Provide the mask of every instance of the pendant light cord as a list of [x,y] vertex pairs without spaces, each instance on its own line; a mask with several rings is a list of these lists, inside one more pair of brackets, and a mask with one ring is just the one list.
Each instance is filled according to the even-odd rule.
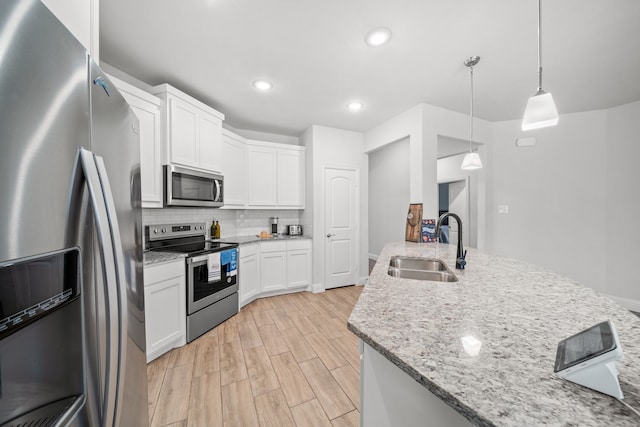
[[470,129],[469,148],[469,152],[472,153],[473,127],[473,91],[473,66],[471,66],[470,69],[471,82],[470,89],[471,93],[470,100]]
[[538,71],[539,79],[538,92],[542,91],[542,70],[541,49],[541,40],[542,36],[541,21],[541,0],[538,0]]

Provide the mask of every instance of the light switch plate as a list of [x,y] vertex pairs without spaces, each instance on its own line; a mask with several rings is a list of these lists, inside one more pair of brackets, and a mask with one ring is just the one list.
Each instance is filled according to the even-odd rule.
[[509,206],[507,205],[499,205],[498,208],[498,213],[501,214],[508,214],[509,212]]

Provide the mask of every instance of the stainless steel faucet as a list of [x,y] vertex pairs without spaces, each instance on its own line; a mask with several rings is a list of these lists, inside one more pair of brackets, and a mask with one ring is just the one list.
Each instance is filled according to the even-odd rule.
[[460,270],[465,269],[466,261],[466,251],[463,247],[462,236],[463,231],[462,222],[460,218],[456,213],[448,212],[441,215],[438,220],[436,225],[435,232],[436,239],[439,240],[440,234],[441,225],[444,220],[445,219],[450,216],[456,219],[458,226],[458,233],[457,250],[456,263],[455,268]]

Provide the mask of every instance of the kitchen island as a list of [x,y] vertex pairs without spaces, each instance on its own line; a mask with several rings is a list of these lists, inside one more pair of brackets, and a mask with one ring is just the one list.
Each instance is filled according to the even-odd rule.
[[[466,270],[454,270],[456,245],[397,242],[385,246],[349,319],[348,326],[363,342],[364,355],[361,380],[362,418],[364,425],[437,425],[448,420],[481,426],[573,425],[586,426],[639,426],[640,417],[614,398],[557,378],[553,372],[557,343],[561,340],[607,319],[614,323],[624,350],[624,360],[618,364],[620,384],[627,404],[640,411],[640,319],[627,310],[590,289],[560,275],[525,262],[483,253],[473,249],[468,250]],[[387,274],[390,258],[395,255],[442,259],[460,280],[452,283],[393,278]],[[464,347],[462,337],[470,337],[474,348]]]

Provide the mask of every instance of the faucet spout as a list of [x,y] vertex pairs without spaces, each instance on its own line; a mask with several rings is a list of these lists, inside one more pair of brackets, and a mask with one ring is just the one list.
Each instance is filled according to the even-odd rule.
[[442,222],[448,217],[453,217],[457,221],[458,225],[458,236],[457,245],[456,260],[456,264],[455,268],[460,270],[465,269],[466,261],[466,251],[463,247],[462,237],[463,229],[462,222],[460,218],[456,213],[448,212],[441,215],[438,220],[436,225],[435,232],[436,239],[439,239],[440,235]]

